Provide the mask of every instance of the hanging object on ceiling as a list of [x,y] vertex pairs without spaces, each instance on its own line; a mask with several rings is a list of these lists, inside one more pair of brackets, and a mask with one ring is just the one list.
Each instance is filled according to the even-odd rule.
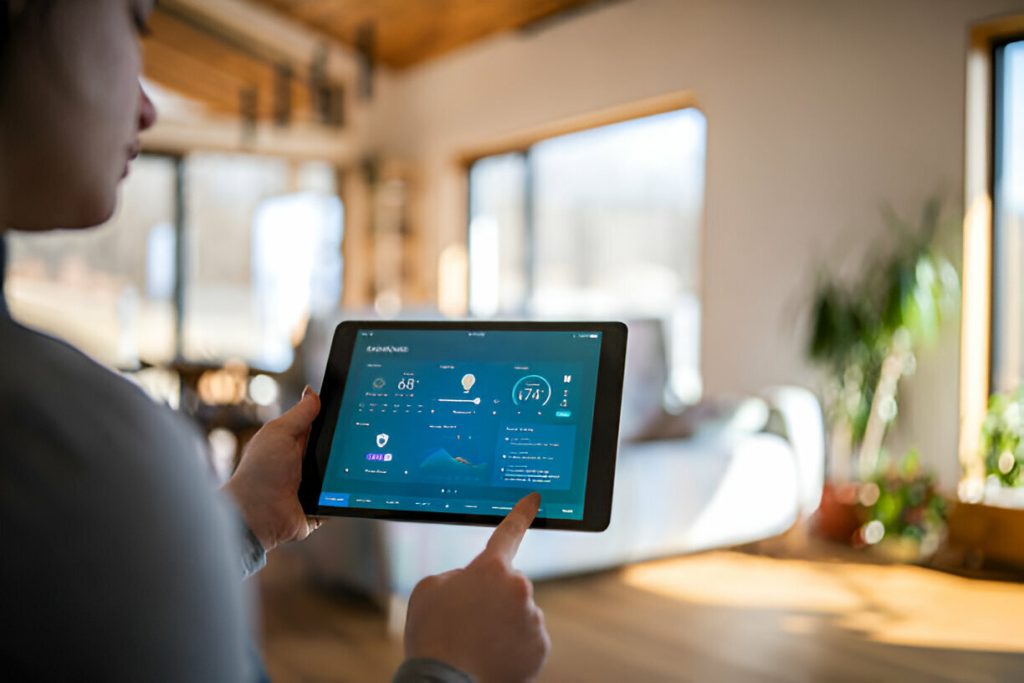
[[321,43],[316,48],[310,63],[310,92],[314,110],[320,123],[336,128],[342,128],[345,122],[344,97],[344,86],[339,83],[332,83],[327,76],[327,65],[328,45]]
[[364,99],[371,99],[373,95],[373,85],[375,70],[376,24],[370,20],[359,25],[356,31],[355,44],[356,50],[359,57],[360,73],[360,92]]
[[273,115],[274,123],[280,127],[287,127],[291,124],[293,108],[291,83],[292,85],[293,73],[291,67],[286,64],[276,64],[275,71],[273,98]]
[[239,105],[240,119],[242,123],[242,144],[247,144],[254,143],[257,135],[257,127],[259,112],[259,89],[255,86],[249,86],[239,89]]

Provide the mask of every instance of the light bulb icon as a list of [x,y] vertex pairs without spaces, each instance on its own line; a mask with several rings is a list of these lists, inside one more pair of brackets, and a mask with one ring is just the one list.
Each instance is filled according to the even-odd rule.
[[469,392],[476,382],[476,377],[472,374],[467,374],[462,377],[461,383],[465,393],[469,393]]

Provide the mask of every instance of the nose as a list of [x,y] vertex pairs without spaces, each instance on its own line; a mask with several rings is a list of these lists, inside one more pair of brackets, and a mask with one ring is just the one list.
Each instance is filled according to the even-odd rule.
[[145,91],[140,83],[139,87],[140,99],[138,126],[139,132],[144,131],[153,126],[157,119],[157,111],[154,104]]

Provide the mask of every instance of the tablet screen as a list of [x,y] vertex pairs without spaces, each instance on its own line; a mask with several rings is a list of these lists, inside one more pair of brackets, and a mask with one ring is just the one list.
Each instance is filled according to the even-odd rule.
[[603,332],[596,330],[553,331],[357,329],[319,496],[319,506],[331,508],[362,508],[503,517],[517,500],[533,490],[542,493],[540,519],[583,520],[583,516]]

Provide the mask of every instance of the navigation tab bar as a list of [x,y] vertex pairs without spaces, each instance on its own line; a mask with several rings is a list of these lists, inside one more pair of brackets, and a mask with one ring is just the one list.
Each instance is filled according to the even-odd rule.
[[[430,512],[505,516],[513,508],[513,503],[501,503],[493,501],[471,500],[456,500],[449,498],[438,498],[434,499],[391,495],[354,495],[347,493],[325,493],[320,496],[320,505],[326,507],[345,507],[371,509],[399,509],[416,512]],[[575,505],[563,505],[555,504],[548,506],[541,504],[537,517],[552,519],[582,519],[582,509]]]

